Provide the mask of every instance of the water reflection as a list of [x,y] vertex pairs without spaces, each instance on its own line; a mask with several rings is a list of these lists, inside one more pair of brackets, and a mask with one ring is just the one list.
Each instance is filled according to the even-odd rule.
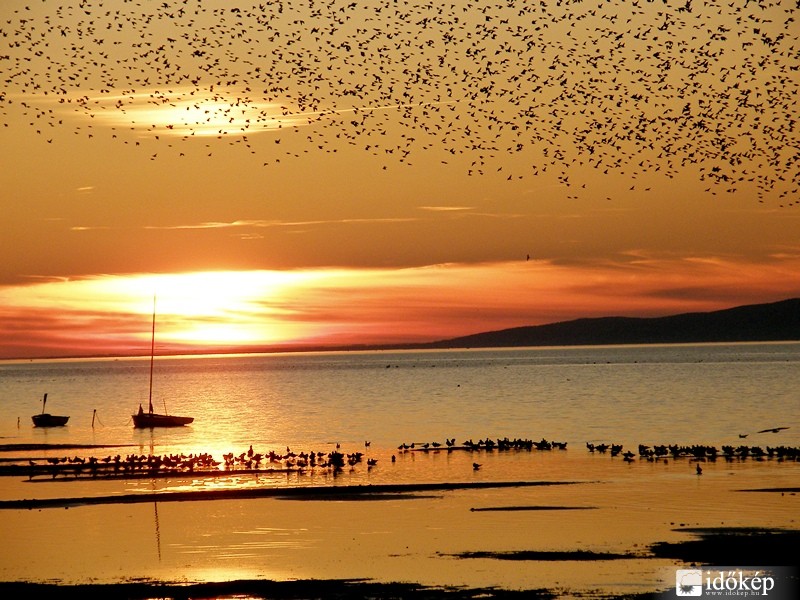
[[162,554],[161,553],[161,538],[159,521],[158,512],[158,502],[153,502],[154,510],[155,534],[156,539],[158,562],[161,563]]
[[[37,389],[43,378],[55,379],[70,402],[71,425],[58,432],[16,427],[21,405],[14,399],[0,405],[0,427],[8,443],[109,443],[116,447],[69,451],[69,456],[213,455],[219,462],[227,453],[296,453],[363,452],[363,461],[339,470],[306,467],[255,473],[219,470],[213,478],[192,471],[132,480],[66,476],[0,477],[0,498],[112,498],[159,493],[139,505],[71,503],[67,510],[7,510],[0,521],[0,580],[118,581],[122,578],[216,581],[233,578],[313,579],[368,578],[385,581],[414,579],[424,584],[617,590],[626,592],[647,589],[673,561],[643,557],[654,542],[686,540],[685,527],[796,527],[797,496],[739,489],[796,488],[800,470],[797,461],[752,457],[696,461],[693,457],[648,459],[587,452],[585,443],[617,443],[635,452],[638,444],[740,444],[739,433],[749,432],[748,445],[800,445],[796,391],[800,386],[800,344],[656,349],[568,349],[451,353],[409,353],[165,360],[164,384],[171,397],[191,399],[198,424],[181,431],[133,431],[127,404],[135,405],[142,366],[135,361],[25,365],[3,381],[13,399]],[[568,485],[489,489],[454,489],[357,501],[344,498],[218,500],[205,502],[167,502],[170,493],[267,488],[296,488],[517,481],[574,482]],[[506,437],[567,441],[567,450],[447,450],[445,441]],[[622,554],[630,558],[597,561],[466,559],[464,553],[571,552],[579,550]],[[67,457],[65,450],[52,447],[24,457],[40,464]],[[400,451],[400,443],[443,443],[439,449]],[[89,425],[93,407],[98,409],[94,430]],[[785,426],[777,433],[760,431]]]
[[[800,475],[799,464],[763,461],[707,462],[700,478],[689,460],[631,462],[581,451],[483,453],[481,471],[473,472],[471,452],[410,452],[369,472],[365,467],[341,474],[341,479],[311,474],[240,476],[209,480],[196,478],[129,482],[125,492],[148,491],[169,492],[223,487],[367,484],[380,480],[487,481],[539,480],[577,482],[566,485],[473,490],[457,489],[401,499],[390,496],[367,503],[343,498],[220,500],[209,502],[162,502],[133,506],[125,505],[75,506],[66,511],[14,511],[1,521],[2,535],[15,553],[4,552],[0,565],[0,577],[10,578],[115,581],[123,571],[127,577],[203,580],[225,573],[225,577],[290,579],[367,577],[382,581],[406,580],[412,572],[416,581],[431,585],[534,587],[548,586],[625,591],[656,582],[668,561],[645,558],[651,543],[686,539],[680,528],[711,526],[785,527],[796,521],[796,498],[769,493],[743,493],[738,489],[793,486]],[[508,561],[491,558],[491,553],[573,551],[623,554],[625,559],[590,561]],[[92,495],[122,482],[64,482],[33,484],[32,490],[53,488]],[[458,558],[473,552],[489,553],[486,558]],[[370,451],[380,456],[391,450],[373,446]],[[154,522],[154,529],[140,527],[144,521]],[[58,532],[58,549],[50,542]],[[114,535],[109,535],[108,523],[114,523]]]

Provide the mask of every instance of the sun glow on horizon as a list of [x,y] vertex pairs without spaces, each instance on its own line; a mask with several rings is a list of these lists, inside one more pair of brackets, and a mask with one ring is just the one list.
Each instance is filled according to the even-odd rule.
[[156,311],[157,351],[208,347],[281,343],[304,335],[303,326],[291,322],[291,313],[281,295],[313,276],[302,272],[260,271],[256,272],[210,271],[190,273],[119,276],[99,276],[80,279],[47,281],[31,285],[0,289],[7,313],[16,305],[25,305],[26,311],[47,319],[42,328],[60,329],[49,322],[56,320],[65,333],[52,332],[51,337],[71,336],[78,330],[85,346],[77,351],[84,352],[91,346],[93,352],[140,353],[147,348],[150,338],[150,319],[152,311]]

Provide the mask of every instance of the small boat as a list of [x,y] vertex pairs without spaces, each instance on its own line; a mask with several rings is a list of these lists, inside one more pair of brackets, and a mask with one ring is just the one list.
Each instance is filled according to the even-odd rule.
[[150,378],[149,393],[149,404],[148,411],[145,412],[141,404],[137,412],[132,417],[135,428],[177,427],[183,426],[193,423],[194,417],[171,415],[167,414],[166,405],[164,414],[155,413],[153,408],[152,397],[154,358],[155,318],[156,313],[155,308],[155,298],[154,296],[151,342]]
[[47,399],[47,393],[45,393],[43,399],[42,413],[32,416],[34,427],[50,427],[65,426],[70,416],[63,416],[53,415],[45,412],[45,408]]
[[192,423],[194,419],[190,417],[165,414],[160,414],[153,412],[152,404],[150,404],[149,411],[145,412],[140,405],[139,412],[133,415],[134,424],[134,428],[176,427],[187,425]]

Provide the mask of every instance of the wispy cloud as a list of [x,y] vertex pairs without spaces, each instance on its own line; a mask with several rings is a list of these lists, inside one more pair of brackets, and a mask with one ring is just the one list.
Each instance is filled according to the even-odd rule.
[[407,217],[384,217],[380,218],[350,218],[319,220],[284,221],[276,220],[239,220],[228,222],[206,222],[195,224],[187,224],[168,226],[145,226],[145,229],[165,230],[186,229],[214,229],[237,228],[263,228],[308,226],[313,225],[342,224],[363,224],[409,222],[417,221],[418,219]]
[[[274,220],[248,220],[220,221],[176,224],[172,225],[146,225],[141,228],[147,230],[205,230],[228,229],[257,229],[303,227],[319,225],[396,223],[420,221],[420,219],[412,217],[376,217],[374,218],[351,218],[290,221]],[[88,231],[113,229],[109,226],[71,226],[70,231]]]
[[468,211],[475,210],[475,207],[465,206],[419,206],[419,210],[438,212],[449,212]]
[[[417,217],[401,217],[372,217],[301,220],[287,220],[241,219],[230,221],[209,221],[194,223],[182,223],[170,225],[145,225],[140,228],[147,230],[207,230],[230,229],[249,229],[290,228],[335,225],[361,225],[420,222],[433,219]],[[434,213],[449,214],[496,219],[508,219],[521,218],[529,216],[523,213],[506,213],[472,212],[472,208],[468,207],[419,207]],[[78,232],[113,229],[117,227],[101,225],[74,225],[69,230]]]

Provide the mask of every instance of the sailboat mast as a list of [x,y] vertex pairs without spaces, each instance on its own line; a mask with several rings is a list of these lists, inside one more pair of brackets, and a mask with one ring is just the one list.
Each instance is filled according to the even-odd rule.
[[150,370],[149,393],[149,413],[153,413],[152,395],[153,381],[154,357],[155,324],[156,301],[156,297],[154,294],[153,305],[152,327],[151,338],[151,353]]

